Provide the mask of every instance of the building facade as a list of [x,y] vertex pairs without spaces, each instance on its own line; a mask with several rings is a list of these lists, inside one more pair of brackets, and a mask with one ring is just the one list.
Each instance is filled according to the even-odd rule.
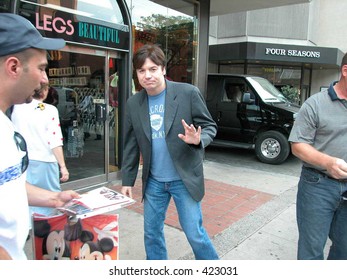
[[339,66],[343,55],[347,50],[347,39],[339,34],[347,22],[342,12],[347,10],[347,2],[336,0],[331,1],[325,0],[313,0],[308,3],[304,3],[279,7],[234,13],[212,17],[210,21],[210,33],[209,72],[251,74],[268,78],[277,88],[285,90],[290,88],[298,93],[298,103],[302,103],[308,97],[323,88],[329,86],[330,82],[339,78]]
[[[204,95],[206,87],[209,55],[209,34],[216,39],[211,43],[222,44],[221,29],[217,32],[214,28],[215,18],[210,21],[210,12],[221,14],[225,12],[223,1],[215,0],[45,0],[5,0],[0,2],[0,12],[10,12],[19,14],[29,19],[38,30],[46,37],[64,38],[67,42],[66,48],[58,51],[49,52],[47,72],[51,86],[59,99],[58,107],[64,136],[64,148],[66,163],[70,173],[70,180],[62,185],[63,189],[78,189],[107,184],[121,177],[124,117],[126,99],[140,89],[132,68],[131,60],[133,52],[145,43],[156,43],[162,47],[167,57],[167,77],[172,80],[191,83],[199,87]],[[239,1],[227,2],[227,5],[236,4],[238,9],[244,9],[251,4],[252,9],[256,9],[252,1]],[[264,0],[260,5],[275,6],[278,1]],[[216,69],[226,67],[219,63],[211,61],[212,68],[220,64]],[[307,0],[295,0],[295,2],[310,2]],[[289,5],[294,0],[287,0]],[[230,16],[225,16],[228,21]]]

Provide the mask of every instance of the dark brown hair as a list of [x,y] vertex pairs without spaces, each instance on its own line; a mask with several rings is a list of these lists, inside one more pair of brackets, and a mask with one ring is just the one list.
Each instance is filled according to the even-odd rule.
[[59,97],[58,93],[56,89],[52,87],[50,87],[46,98],[44,101],[44,102],[52,105],[57,106],[59,102]]
[[47,84],[43,84],[41,87],[41,89],[37,91],[35,91],[34,95],[33,93],[33,98],[38,99],[40,99],[44,97],[44,95],[42,93],[43,91],[48,89],[49,85]]
[[133,58],[133,63],[134,69],[140,69],[143,65],[144,64],[146,59],[148,58],[152,61],[157,65],[165,67],[166,63],[166,59],[164,53],[160,47],[156,45],[150,45],[148,44],[143,46],[139,49],[137,51],[134,55]]
[[347,65],[347,53],[343,56],[341,64],[341,68],[345,65]]

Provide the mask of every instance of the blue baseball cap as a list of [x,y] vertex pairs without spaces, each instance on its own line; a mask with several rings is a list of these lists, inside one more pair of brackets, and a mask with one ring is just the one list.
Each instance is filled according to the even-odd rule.
[[3,56],[23,51],[27,49],[32,48],[47,50],[56,50],[60,49],[64,47],[66,43],[64,39],[59,39],[47,38],[43,37],[30,21],[23,17],[15,14],[7,13],[0,13],[0,56]]

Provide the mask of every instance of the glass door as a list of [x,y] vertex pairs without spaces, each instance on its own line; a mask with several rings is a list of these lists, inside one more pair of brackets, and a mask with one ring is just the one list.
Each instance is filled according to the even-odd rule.
[[119,112],[118,108],[119,100],[118,96],[119,94],[119,74],[117,71],[118,67],[117,66],[117,59],[113,57],[109,57],[109,79],[108,77],[109,85],[108,89],[109,99],[108,111],[109,125],[109,148],[108,146],[109,152],[109,171],[114,172],[118,171],[119,162],[118,153],[118,143],[119,143],[118,139],[119,135],[118,136],[119,128]]
[[[108,105],[109,95],[109,52],[102,50],[98,50],[87,48],[68,46],[62,51],[53,51],[49,52],[49,62],[48,73],[51,90],[50,96],[56,96],[51,100],[56,100],[55,104],[58,108],[60,120],[64,138],[64,151],[66,164],[70,174],[70,178],[68,182],[63,184],[63,188],[79,188],[103,183],[107,182],[110,169],[109,161],[110,154],[113,157],[117,154],[116,151],[109,152],[109,146],[114,145],[109,143],[111,136],[115,132],[110,133],[110,128],[113,132],[117,125],[111,117],[114,114]],[[112,56],[116,57],[118,53],[113,53]]]

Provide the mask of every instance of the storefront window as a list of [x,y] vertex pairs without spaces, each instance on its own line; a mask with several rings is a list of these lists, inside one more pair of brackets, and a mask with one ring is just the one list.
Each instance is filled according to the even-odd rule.
[[219,73],[241,74],[245,74],[257,76],[265,78],[271,82],[287,99],[294,103],[299,104],[300,102],[301,83],[302,76],[301,72],[301,68],[297,67],[274,65],[264,65],[248,64],[246,70],[244,64],[219,64]]
[[272,65],[248,65],[247,70],[247,74],[264,77],[264,78],[268,79],[271,83],[277,87],[280,87],[286,85],[300,85],[301,75],[301,69],[297,67],[274,66]]
[[[26,18],[46,37],[66,39],[66,45],[63,49],[47,52],[48,67],[47,67],[51,96],[46,102],[54,105],[58,109],[64,142],[63,148],[66,162],[70,175],[69,181],[63,184],[64,188],[76,188],[105,183],[107,181],[114,179],[119,168],[120,142],[118,100],[118,85],[123,86],[125,82],[110,84],[110,77],[117,72],[117,65],[125,65],[124,60],[129,50],[129,26],[124,25],[123,14],[116,0],[100,0],[96,1],[88,0],[21,0],[14,7],[18,14]],[[8,5],[0,5],[1,9],[8,9]]]
[[247,70],[247,74],[263,77],[270,81],[276,88],[280,90],[287,99],[294,103],[298,104],[300,100],[299,95],[300,95],[301,75],[301,69],[298,67],[281,66],[267,65],[248,65]]
[[[167,62],[166,68],[167,72],[167,78],[175,81],[193,83],[196,70],[197,27],[194,4],[186,1],[165,1],[161,1],[162,5],[157,4],[151,1],[145,0],[126,0],[132,19],[133,26],[134,50],[135,51],[146,43],[154,44],[158,44],[166,54]],[[138,91],[139,86],[134,75],[136,87]]]
[[105,129],[104,122],[100,121],[96,118],[96,102],[105,98],[105,81],[104,66],[105,62],[104,57],[83,53],[85,50],[81,48],[80,53],[57,51],[49,51],[50,57],[48,71],[49,82],[52,89],[56,96],[54,105],[58,108],[64,140],[64,152],[67,165],[70,171],[70,181],[86,178],[87,177],[105,174],[105,168],[104,141]]

